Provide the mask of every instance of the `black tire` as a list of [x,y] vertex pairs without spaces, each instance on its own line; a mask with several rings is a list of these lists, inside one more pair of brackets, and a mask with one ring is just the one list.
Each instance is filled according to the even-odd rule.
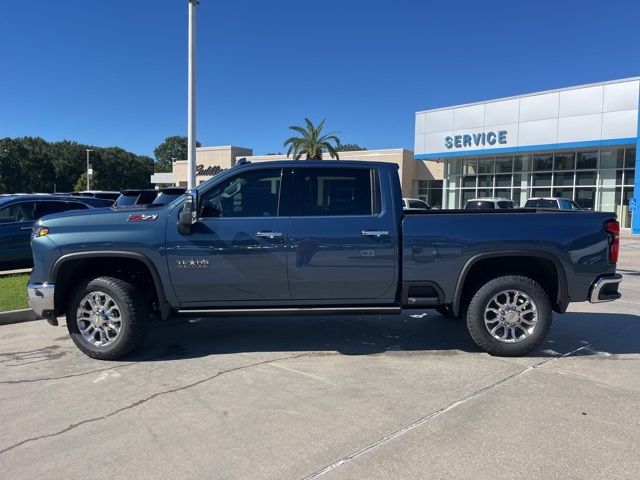
[[[470,334],[476,344],[491,355],[500,356],[519,356],[530,352],[540,345],[546,337],[552,324],[552,312],[551,303],[546,292],[539,284],[529,277],[513,275],[508,275],[493,279],[477,290],[468,305],[466,312],[467,326]],[[484,316],[485,310],[493,297],[501,292],[512,289],[518,290],[528,295],[537,307],[538,318],[534,329],[528,337],[516,343],[506,343],[493,337],[485,325]]]
[[[106,276],[84,280],[76,288],[71,296],[67,312],[67,328],[74,343],[82,352],[92,358],[104,360],[116,360],[128,354],[141,344],[147,333],[149,326],[149,311],[147,303],[147,296],[141,292],[132,284],[124,280]],[[111,297],[117,305],[121,324],[120,331],[112,342],[103,346],[94,345],[84,338],[77,323],[77,314],[80,303],[85,296],[96,291],[103,292]]]
[[450,305],[442,305],[435,308],[436,311],[443,316],[448,318],[455,319],[459,318],[459,316],[455,316]]

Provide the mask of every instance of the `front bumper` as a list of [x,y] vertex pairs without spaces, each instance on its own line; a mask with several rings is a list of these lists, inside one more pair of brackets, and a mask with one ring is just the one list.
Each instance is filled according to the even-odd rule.
[[28,303],[32,310],[41,318],[54,318],[54,296],[55,288],[54,284],[44,283],[29,283],[27,286]]
[[620,298],[622,296],[618,291],[619,285],[623,278],[621,274],[613,274],[599,277],[595,280],[590,289],[589,301],[592,303],[599,303],[612,301]]

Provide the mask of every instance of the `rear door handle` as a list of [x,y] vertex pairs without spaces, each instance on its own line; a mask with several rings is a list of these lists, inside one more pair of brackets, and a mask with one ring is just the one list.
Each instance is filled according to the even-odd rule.
[[33,226],[29,226],[25,227],[21,227],[21,230],[32,230],[33,228]]
[[266,238],[270,239],[281,238],[283,237],[283,233],[279,232],[261,231],[260,232],[256,232],[254,235],[257,237],[262,238]]
[[362,236],[380,237],[389,235],[389,231],[375,230],[363,230],[362,232]]

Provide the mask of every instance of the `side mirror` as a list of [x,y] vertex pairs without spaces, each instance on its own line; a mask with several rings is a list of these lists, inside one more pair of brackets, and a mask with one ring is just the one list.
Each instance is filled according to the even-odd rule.
[[191,233],[191,226],[197,221],[198,211],[198,194],[197,190],[193,189],[185,192],[185,201],[183,205],[182,210],[179,214],[178,227],[179,233],[183,235],[187,235]]

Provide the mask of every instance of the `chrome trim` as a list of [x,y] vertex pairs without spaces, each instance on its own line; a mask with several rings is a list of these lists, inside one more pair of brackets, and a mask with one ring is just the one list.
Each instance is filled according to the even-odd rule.
[[283,233],[279,232],[273,232],[267,231],[269,232],[255,232],[254,236],[262,238],[266,238],[270,239],[281,238],[283,237]]
[[376,237],[387,236],[389,235],[389,231],[371,231],[363,230],[362,232],[362,236],[374,236]]
[[182,309],[178,310],[178,314],[257,314],[290,313],[303,315],[307,313],[355,312],[388,313],[401,313],[401,308],[396,306],[386,307],[296,307],[274,308],[245,308],[197,309]]
[[27,286],[27,291],[28,303],[31,309],[41,318],[45,312],[54,312],[54,294],[55,288],[54,284],[44,283],[29,283]]
[[593,283],[591,287],[591,291],[589,299],[590,303],[602,303],[612,301],[618,298],[612,298],[601,300],[599,297],[602,290],[605,286],[611,284],[616,283],[616,284],[621,282],[623,278],[621,274],[615,274],[611,276],[606,276],[600,277]]

